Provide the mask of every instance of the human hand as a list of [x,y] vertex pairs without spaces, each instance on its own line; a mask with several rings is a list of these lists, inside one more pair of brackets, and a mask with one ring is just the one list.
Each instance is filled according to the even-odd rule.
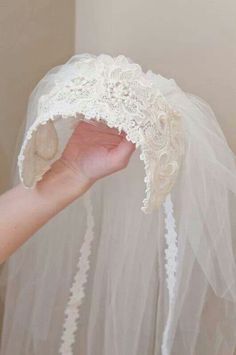
[[70,170],[75,179],[79,180],[79,178],[86,179],[91,183],[103,177],[111,174],[126,167],[135,148],[134,144],[126,140],[124,131],[120,133],[115,128],[110,128],[103,123],[95,121],[90,122],[80,121],[73,133],[59,161],[65,166],[65,168]]
[[134,145],[126,140],[124,133],[119,134],[117,130],[109,128],[104,124],[100,123],[88,123],[83,121],[79,123],[71,137],[60,159],[56,161],[37,184],[34,189],[26,189],[21,183],[0,197],[0,263],[4,261],[10,255],[51,218],[67,206],[77,198],[85,193],[96,180],[124,168],[128,163],[130,157],[135,149]]

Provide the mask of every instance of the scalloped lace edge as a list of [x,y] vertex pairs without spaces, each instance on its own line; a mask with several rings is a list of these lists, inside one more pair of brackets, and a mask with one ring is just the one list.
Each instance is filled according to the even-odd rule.
[[168,291],[169,297],[169,306],[168,315],[163,335],[161,348],[162,350],[162,355],[170,355],[170,350],[168,347],[168,340],[174,308],[176,282],[178,250],[178,238],[176,230],[176,223],[174,215],[174,208],[170,193],[166,198],[166,199],[163,205],[164,206],[165,220],[165,227],[166,231],[165,236],[166,243],[165,256],[166,283]]
[[80,307],[82,303],[85,296],[85,288],[87,281],[88,276],[87,275],[90,268],[90,262],[89,258],[91,253],[91,245],[93,241],[94,237],[94,221],[92,204],[89,190],[84,197],[84,201],[85,207],[87,214],[87,229],[85,234],[84,241],[81,247],[79,260],[77,264],[77,270],[75,274],[70,292],[70,296],[67,304],[65,310],[65,317],[63,327],[63,332],[61,338],[61,343],[59,351],[59,354],[64,355],[73,355],[73,346],[75,342],[76,338],[76,333],[78,328],[78,324],[80,316]]
[[[136,145],[137,149],[141,145],[141,151],[139,155],[140,160],[143,161],[145,173],[144,184],[145,182],[145,196],[142,202],[144,204],[140,209],[145,213],[151,213],[153,206],[150,202],[152,186],[151,181],[151,173],[150,162],[145,153],[145,149],[143,149],[144,143],[138,143],[128,135],[130,134],[126,132],[126,139]],[[49,119],[48,116],[46,116],[39,121],[35,121],[28,131],[22,145],[21,150],[18,156],[18,165],[20,178],[23,183],[23,171],[25,155],[24,154],[25,149],[28,143],[32,139],[33,133],[37,131],[38,126],[42,124],[46,124]],[[72,117],[77,117],[78,114],[83,114],[85,119],[90,120],[92,116],[96,121],[104,120],[104,118],[97,116],[93,117],[92,113],[85,112],[81,111],[76,111],[72,114],[69,115]],[[51,167],[52,161],[45,168],[43,172],[42,171],[40,175],[36,176],[34,185],[31,188],[35,187],[36,183],[42,180],[44,173]],[[124,127],[120,125],[111,124],[107,119],[106,124],[111,128],[115,128],[121,131]],[[61,115],[61,119],[67,119],[68,115]],[[55,115],[50,118],[53,121],[58,117]],[[58,154],[53,161],[59,159]]]

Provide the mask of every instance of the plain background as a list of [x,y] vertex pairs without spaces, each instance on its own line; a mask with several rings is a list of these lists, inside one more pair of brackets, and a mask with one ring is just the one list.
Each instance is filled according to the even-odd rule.
[[236,152],[236,0],[90,0],[0,0],[0,169],[0,194],[10,186],[10,173],[18,134],[25,117],[28,97],[40,78],[51,68],[66,61],[74,52],[105,53],[116,55],[125,54],[143,66],[144,70],[150,69],[169,78],[173,77],[184,90],[198,95],[208,101],[214,110],[231,148]]
[[9,185],[9,176],[18,132],[25,117],[28,96],[40,78],[52,67],[66,61],[74,52],[105,53],[116,55],[125,54],[143,66],[144,70],[150,69],[169,78],[173,77],[184,90],[198,95],[208,101],[217,115],[220,124],[232,149],[236,152],[236,0],[175,0],[36,0],[0,0],[0,163],[0,192],[6,190]]
[[25,118],[28,97],[35,86],[42,76],[51,68],[67,60],[74,53],[74,20],[75,8],[74,0],[0,0],[0,116],[0,193],[9,187],[9,178],[14,155],[17,137],[21,125]]
[[201,96],[211,105],[215,112],[231,147],[236,153],[236,4],[235,0],[144,0],[77,0],[76,19],[76,50],[80,52],[90,52],[98,54],[102,52],[115,55],[123,53],[143,66],[144,70],[150,69],[169,78],[174,78],[182,89]]

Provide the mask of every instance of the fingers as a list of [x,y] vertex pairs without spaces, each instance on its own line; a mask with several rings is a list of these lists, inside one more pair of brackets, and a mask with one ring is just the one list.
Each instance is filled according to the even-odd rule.
[[109,152],[109,157],[111,166],[114,168],[114,171],[123,169],[124,168],[127,166],[130,158],[135,149],[135,144],[126,140],[127,139],[123,138],[120,144],[115,148]]
[[90,121],[80,121],[76,129],[75,135],[78,140],[79,144],[85,147],[102,147],[106,148],[107,152],[107,156],[108,162],[110,169],[109,168],[110,173],[120,170],[126,167],[128,163],[131,156],[135,149],[135,145],[129,141],[126,140],[126,133],[123,131],[119,132],[117,129],[108,127],[105,123],[92,120]]
[[118,129],[107,127],[104,123],[99,123],[99,126],[95,125],[89,123],[84,121],[80,121],[73,134],[72,138],[78,141],[78,144],[86,144],[90,146],[93,145],[98,145],[103,146],[110,150],[119,145],[123,138],[123,133],[119,133]]
[[86,130],[98,133],[104,133],[108,135],[120,136],[121,135],[125,132],[122,131],[121,133],[117,130],[119,129],[109,127],[105,122],[101,121],[97,121],[94,119],[90,119],[92,120],[80,121],[76,127],[75,130]]

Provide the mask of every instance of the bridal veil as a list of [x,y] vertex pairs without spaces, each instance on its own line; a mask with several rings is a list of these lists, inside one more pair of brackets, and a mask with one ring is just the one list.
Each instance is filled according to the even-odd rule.
[[[233,355],[236,347],[236,308],[235,219],[232,212],[236,210],[236,172],[235,157],[230,149],[211,109],[202,99],[182,91],[173,79],[167,79],[150,71],[144,74],[139,66],[123,56],[113,58],[107,55],[95,56],[85,54],[74,56],[65,64],[52,69],[39,83],[30,97],[25,128],[24,140],[19,157],[20,178],[27,187],[33,187],[53,161],[59,157],[78,119],[103,119],[108,125],[127,131],[129,139],[136,143],[137,149],[127,169],[99,181],[86,194],[57,215],[9,259],[3,269],[4,309],[1,355],[83,354],[89,355]],[[116,116],[117,103],[124,106],[117,96],[104,97],[103,79],[112,84],[113,92],[131,98],[125,107],[126,116]],[[79,70],[85,80],[77,77]],[[143,136],[143,126],[148,134]],[[35,155],[35,143],[38,149]]]

